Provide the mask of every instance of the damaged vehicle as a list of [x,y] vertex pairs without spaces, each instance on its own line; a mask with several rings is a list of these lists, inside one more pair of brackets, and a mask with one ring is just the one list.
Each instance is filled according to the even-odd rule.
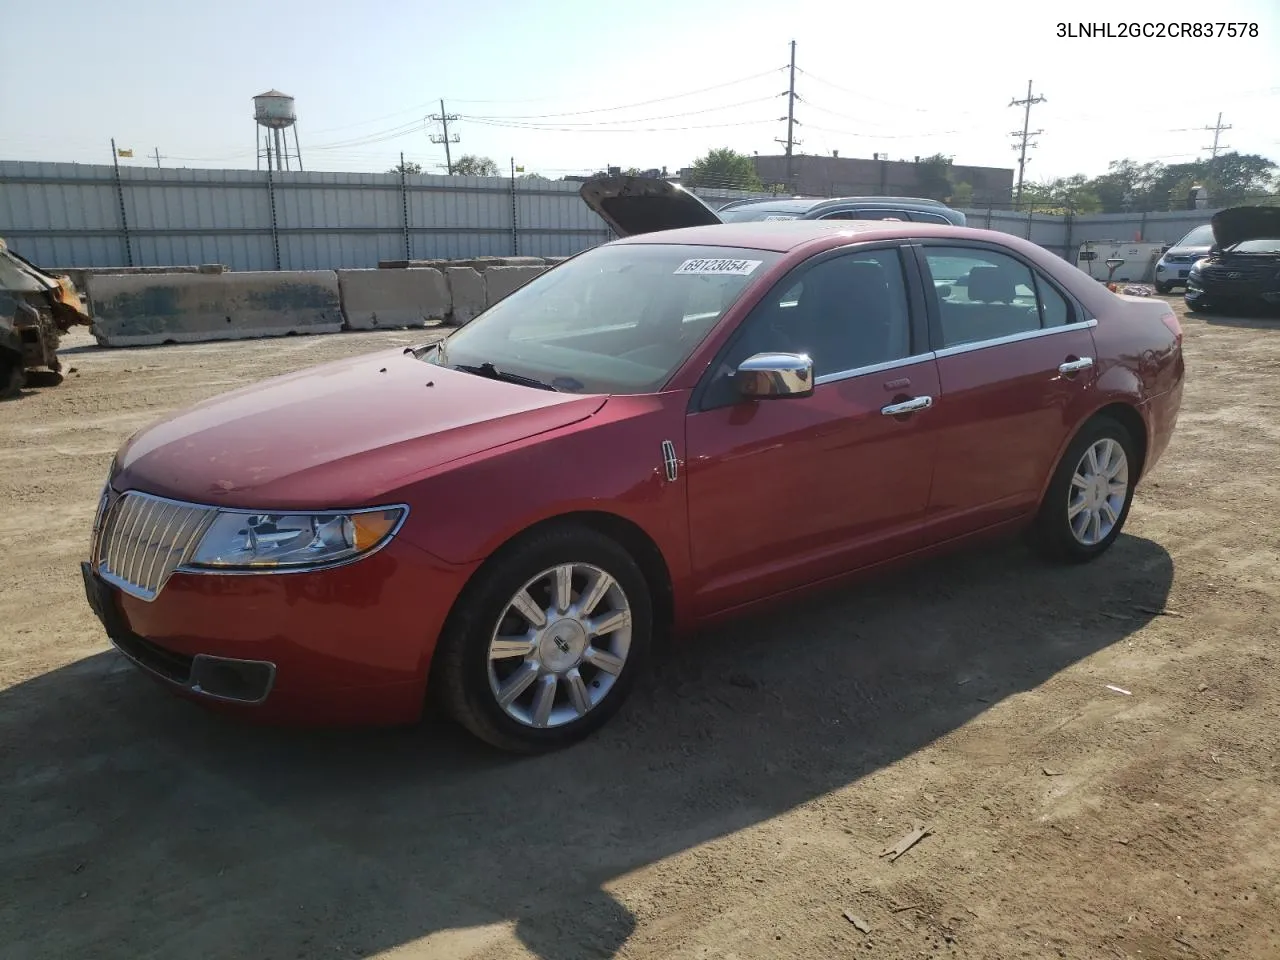
[[[1137,487],[1161,458],[1177,423],[1184,378],[1181,328],[1165,300],[1117,296],[1044,248],[1009,234],[935,224],[881,221],[744,222],[645,232],[633,228],[673,220],[661,203],[617,223],[632,236],[592,248],[544,272],[440,341],[385,350],[275,377],[184,409],[128,438],[109,467],[81,574],[88,601],[115,645],[145,672],[184,697],[247,716],[301,723],[396,724],[415,721],[430,702],[496,747],[527,754],[565,746],[598,730],[623,704],[661,636],[680,636],[876,569],[994,537],[1024,534],[1048,559],[1084,564],[1105,555],[1121,534]],[[804,637],[778,636],[779,656]]]
[[966,226],[966,215],[935,200],[899,197],[856,197],[834,198],[775,197],[734,201],[716,210],[683,186],[660,178],[624,176],[596,178],[583,183],[579,190],[580,196],[620,237],[661,230],[692,226],[759,221],[819,220],[891,220]]
[[76,325],[90,325],[90,317],[73,283],[67,277],[46,273],[13,251],[0,238],[0,399],[16,396],[24,385],[56,385],[61,379],[61,363],[57,355],[61,335]]
[[1280,207],[1242,206],[1220,211],[1212,217],[1213,244],[1206,258],[1198,260],[1190,267],[1184,299],[1190,309],[1199,311],[1280,313]]

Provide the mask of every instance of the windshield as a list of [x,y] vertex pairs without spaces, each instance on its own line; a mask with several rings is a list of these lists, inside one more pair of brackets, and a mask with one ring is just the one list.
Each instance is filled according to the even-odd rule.
[[597,247],[532,280],[441,342],[440,347],[421,355],[426,361],[502,379],[521,379],[566,392],[627,394],[652,392],[662,387],[748,286],[782,256],[778,253],[729,247],[652,244],[624,244]]
[[1251,253],[1280,254],[1280,238],[1256,238],[1242,241],[1230,248],[1230,253]]
[[1176,243],[1174,247],[1207,247],[1212,245],[1214,240],[1212,225],[1202,225],[1189,232]]

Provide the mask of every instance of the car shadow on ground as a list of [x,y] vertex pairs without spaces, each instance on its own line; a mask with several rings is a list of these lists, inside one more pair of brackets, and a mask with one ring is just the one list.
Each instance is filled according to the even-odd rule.
[[1173,579],[1173,560],[1157,543],[1125,535],[1094,564],[1064,568],[1038,564],[1020,546],[973,551],[792,604],[706,635],[663,656],[624,709],[596,739],[541,758],[512,758],[490,751],[438,720],[411,730],[307,734],[234,723],[170,696],[111,653],[99,654],[0,693],[0,835],[0,932],[9,958],[281,958],[368,955],[450,929],[509,922],[528,949],[545,960],[612,956],[636,928],[636,919],[605,887],[620,875],[763,821],[894,763],[969,721],[1001,699],[1031,688],[1138,629],[1164,604]]

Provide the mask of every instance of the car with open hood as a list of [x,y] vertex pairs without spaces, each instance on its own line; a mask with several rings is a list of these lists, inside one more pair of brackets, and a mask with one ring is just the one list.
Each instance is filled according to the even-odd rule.
[[1213,228],[1211,224],[1203,224],[1194,228],[1165,250],[1156,263],[1154,285],[1158,293],[1167,294],[1175,287],[1180,286],[1185,287],[1187,278],[1194,263],[1208,255],[1213,244]]
[[376,352],[265,380],[176,413],[126,439],[109,468],[81,571],[87,598],[114,644],[144,671],[189,699],[263,719],[327,724],[411,722],[433,701],[476,735],[506,750],[532,752],[566,745],[597,730],[621,705],[661,635],[680,635],[863,573],[988,538],[1022,532],[1047,556],[1072,563],[1100,558],[1121,534],[1137,485],[1159,461],[1177,421],[1184,375],[1181,329],[1166,301],[1116,295],[1030,241],[1001,233],[916,222],[798,220],[717,224],[646,232],[592,248],[548,270],[442,340]]
[[1211,220],[1214,242],[1207,256],[1193,264],[1189,271],[1184,299],[1188,307],[1196,311],[1215,310],[1226,312],[1241,310],[1261,310],[1271,313],[1280,313],[1280,207],[1242,206],[1219,211]]
[[660,178],[622,175],[596,178],[583,183],[578,192],[584,201],[621,237],[660,230],[725,223],[801,220],[891,220],[966,226],[965,215],[936,200],[904,197],[854,197],[832,198],[776,197],[737,200],[715,209],[682,185]]

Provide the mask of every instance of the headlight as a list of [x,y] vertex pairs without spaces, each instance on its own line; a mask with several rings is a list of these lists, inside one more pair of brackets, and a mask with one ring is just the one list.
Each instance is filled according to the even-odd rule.
[[236,511],[220,511],[206,532],[186,566],[205,569],[242,570],[298,569],[327,565],[356,558],[380,547],[394,534],[407,512],[407,507],[395,507],[346,512],[296,513],[256,513]]

